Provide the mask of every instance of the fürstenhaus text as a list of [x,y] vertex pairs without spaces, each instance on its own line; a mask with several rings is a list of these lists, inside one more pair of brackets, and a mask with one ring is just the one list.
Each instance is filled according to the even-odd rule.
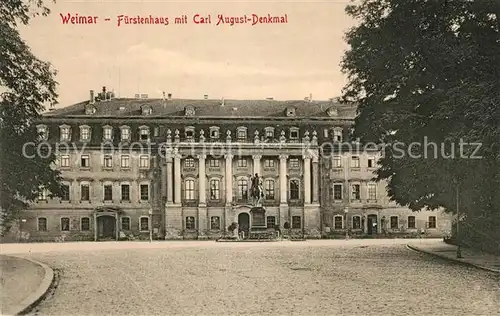
[[193,16],[193,22],[196,24],[211,24],[213,23],[217,26],[221,25],[225,25],[232,26],[236,24],[249,24],[253,25],[260,24],[284,24],[288,23],[288,18],[287,14],[281,15],[273,15],[269,14],[265,15],[259,15],[255,14],[238,16],[230,16],[222,14],[218,14],[213,20],[211,15],[204,15],[197,14]]

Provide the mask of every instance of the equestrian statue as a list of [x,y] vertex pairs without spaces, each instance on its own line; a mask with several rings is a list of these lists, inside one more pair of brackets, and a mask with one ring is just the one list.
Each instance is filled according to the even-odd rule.
[[264,197],[264,192],[263,188],[262,183],[257,173],[252,177],[251,194],[251,196],[253,200],[253,206],[257,207],[258,206],[262,206],[262,201]]

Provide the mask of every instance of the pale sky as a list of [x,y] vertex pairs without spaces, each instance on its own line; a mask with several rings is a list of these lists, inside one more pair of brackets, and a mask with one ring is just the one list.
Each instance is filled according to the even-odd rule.
[[[311,1],[257,1],[126,1],[122,0],[80,1],[58,0],[56,4],[48,4],[52,11],[51,16],[33,19],[29,27],[21,29],[22,35],[37,56],[43,60],[51,62],[58,71],[57,80],[59,84],[59,106],[67,106],[88,99],[89,89],[100,90],[104,85],[121,97],[133,97],[137,93],[147,93],[150,98],[162,98],[162,92],[172,93],[174,98],[189,98],[202,99],[206,93],[210,98],[243,99],[263,99],[270,97],[281,100],[302,99],[310,94],[318,101],[338,96],[347,80],[340,70],[339,64],[347,46],[343,39],[344,33],[355,22],[343,12],[349,0]],[[288,15],[288,24],[241,24],[216,26],[218,13],[226,16],[265,15],[276,16]],[[127,25],[117,26],[117,15],[169,17],[169,25]],[[97,24],[63,25],[60,13],[99,16]],[[197,13],[206,16],[211,14],[212,24],[199,25],[193,24],[193,17]],[[187,15],[188,24],[174,24],[174,17]],[[111,18],[109,22],[103,21],[107,17]]]

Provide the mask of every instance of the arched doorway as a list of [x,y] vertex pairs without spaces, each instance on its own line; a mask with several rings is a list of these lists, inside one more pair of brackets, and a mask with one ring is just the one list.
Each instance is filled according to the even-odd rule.
[[250,226],[250,217],[248,213],[244,212],[243,212],[238,215],[238,220],[239,232],[244,232],[245,234],[245,236],[249,236]]
[[101,239],[115,239],[116,235],[116,219],[114,216],[108,215],[97,216],[97,220],[98,238]]
[[367,216],[367,233],[368,235],[377,234],[378,232],[378,219],[376,214],[371,214]]

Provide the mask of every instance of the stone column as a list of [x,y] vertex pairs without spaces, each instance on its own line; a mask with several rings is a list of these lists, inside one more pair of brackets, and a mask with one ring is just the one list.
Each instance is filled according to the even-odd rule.
[[181,204],[181,187],[182,183],[181,174],[181,158],[180,154],[176,153],[174,156],[174,178],[175,176],[174,185],[175,190],[174,195],[174,203],[177,204]]
[[228,154],[224,156],[226,160],[225,163],[225,181],[226,205],[231,204],[233,200],[233,182],[232,167],[232,163],[233,155],[232,154]]
[[199,168],[199,185],[198,183],[199,191],[199,204],[202,205],[206,204],[206,171],[205,169],[206,165],[205,160],[206,162],[206,155],[200,155],[198,156]]
[[262,156],[260,155],[254,155],[252,156],[253,160],[253,175],[257,173],[257,174],[261,175],[260,168],[260,163]]
[[311,160],[310,156],[305,156],[303,157],[304,167],[304,203],[307,204],[311,204]]
[[319,173],[319,167],[318,158],[319,157],[315,156],[312,159],[312,200],[313,204],[315,204],[319,203],[319,180],[320,182]]
[[286,155],[281,155],[279,156],[280,164],[279,174],[280,188],[280,204],[287,204],[287,162],[288,156]]
[[166,190],[167,202],[172,203],[173,201],[173,160],[171,155],[169,153],[166,158],[166,180],[165,178],[166,184]]

